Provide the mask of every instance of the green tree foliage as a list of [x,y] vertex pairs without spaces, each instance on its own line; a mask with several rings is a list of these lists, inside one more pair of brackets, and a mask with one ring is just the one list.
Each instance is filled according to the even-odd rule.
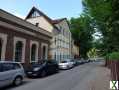
[[114,53],[110,53],[109,56],[109,60],[119,60],[119,52],[112,52]]
[[85,57],[83,58],[87,57],[87,52],[92,48],[92,44],[93,36],[92,38],[93,29],[91,23],[91,19],[88,15],[84,14],[83,14],[78,18],[72,18],[70,21],[70,23],[72,35],[76,43],[77,44],[78,44],[80,48],[79,52],[81,57]]
[[92,48],[87,54],[89,58],[94,58],[94,60],[97,56],[97,52],[96,48]]
[[101,32],[103,36],[103,48],[102,48],[105,53],[110,53],[115,51],[119,51],[119,0],[94,0],[96,1],[92,0],[83,0],[84,10],[86,13],[90,15],[93,19],[92,19],[95,24],[93,24],[95,28]]

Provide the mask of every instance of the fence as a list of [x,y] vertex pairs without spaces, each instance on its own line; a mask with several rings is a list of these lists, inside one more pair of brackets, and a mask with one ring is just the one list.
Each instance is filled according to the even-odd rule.
[[117,81],[119,81],[119,61],[117,60],[106,60],[105,66],[107,66],[111,71],[111,79]]

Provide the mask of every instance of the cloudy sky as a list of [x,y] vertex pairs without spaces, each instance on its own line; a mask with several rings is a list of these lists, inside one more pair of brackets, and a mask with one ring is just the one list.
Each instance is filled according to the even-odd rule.
[[80,15],[82,11],[82,5],[81,0],[1,0],[0,5],[0,9],[2,9],[15,15],[23,18],[25,17],[33,6],[37,7],[39,9],[53,19],[67,17],[67,18],[76,17]]

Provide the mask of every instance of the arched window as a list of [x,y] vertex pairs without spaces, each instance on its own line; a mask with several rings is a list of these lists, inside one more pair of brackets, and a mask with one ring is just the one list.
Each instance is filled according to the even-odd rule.
[[56,61],[56,54],[55,52],[54,58]]
[[32,62],[36,60],[36,44],[33,44],[31,48],[31,60]]
[[22,55],[23,43],[20,41],[19,40],[16,44],[15,51],[15,61],[17,62],[21,62],[22,60]]
[[2,40],[0,38],[0,60],[1,60],[2,48]]

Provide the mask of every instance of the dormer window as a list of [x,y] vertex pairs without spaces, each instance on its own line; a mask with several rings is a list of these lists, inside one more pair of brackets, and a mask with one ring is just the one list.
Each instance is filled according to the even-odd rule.
[[38,27],[39,25],[39,23],[34,24]]
[[36,17],[40,16],[38,12],[36,11],[34,11],[31,16],[32,18],[35,17]]

